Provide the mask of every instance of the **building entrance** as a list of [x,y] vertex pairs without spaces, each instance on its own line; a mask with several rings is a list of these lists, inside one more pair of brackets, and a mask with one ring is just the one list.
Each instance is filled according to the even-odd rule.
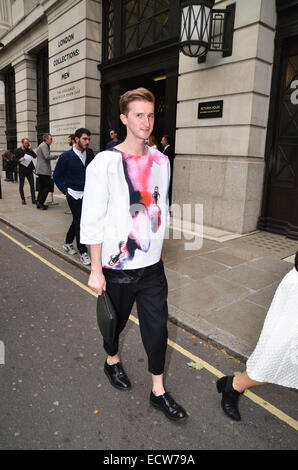
[[113,84],[104,86],[102,90],[102,115],[105,119],[102,119],[101,140],[101,151],[105,148],[106,143],[110,140],[108,132],[112,129],[117,129],[119,138],[125,139],[125,128],[119,118],[119,96],[129,90],[140,87],[144,87],[150,90],[155,96],[156,101],[155,108],[155,125],[152,133],[156,138],[159,146],[162,135],[169,134],[172,144],[174,144],[175,134],[176,107],[177,97],[177,72],[167,74],[163,71],[158,71],[147,75],[121,80]]
[[[110,125],[106,127],[107,139],[109,140],[108,130],[115,127],[118,132],[118,137],[124,141],[126,133],[125,128],[119,118],[119,109],[118,104],[120,95],[126,92],[126,91],[140,87],[144,87],[150,90],[154,95],[156,100],[155,111],[155,122],[152,134],[156,137],[158,145],[160,142],[161,138],[165,131],[165,104],[166,82],[166,76],[158,76],[151,78],[139,78],[121,81],[116,87],[119,91],[119,95],[114,98],[116,101],[116,107],[111,101],[110,112],[110,117],[109,121]],[[110,100],[113,100],[112,90],[112,86],[110,92],[111,93]],[[115,115],[113,115],[113,108],[115,108]]]
[[177,89],[179,50],[178,46],[180,25],[179,18],[180,4],[179,0],[163,0],[159,1],[149,0],[142,2],[103,0],[103,60],[100,66],[101,74],[101,150],[105,149],[106,143],[110,140],[109,131],[115,127],[122,140],[125,136],[125,130],[119,119],[119,96],[128,90],[140,87],[145,87],[152,91],[156,98],[156,119],[153,133],[159,141],[163,133],[170,135],[172,144],[174,144],[176,119]]
[[298,239],[298,35],[284,42],[280,56],[277,62],[272,91],[272,100],[275,100],[275,108],[271,107],[271,119],[269,123],[271,128],[267,144],[267,156],[265,180],[265,186],[262,213],[259,223],[261,229],[285,235],[290,238]]

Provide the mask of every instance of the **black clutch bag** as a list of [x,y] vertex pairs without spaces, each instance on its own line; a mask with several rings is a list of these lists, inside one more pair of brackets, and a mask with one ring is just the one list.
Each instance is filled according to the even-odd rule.
[[97,303],[97,320],[100,331],[106,343],[113,343],[115,336],[117,324],[117,316],[113,305],[107,293],[104,290],[101,295],[98,296]]

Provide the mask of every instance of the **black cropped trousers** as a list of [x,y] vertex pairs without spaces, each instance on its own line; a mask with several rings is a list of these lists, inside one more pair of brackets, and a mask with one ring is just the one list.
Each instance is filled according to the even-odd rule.
[[70,209],[72,214],[73,219],[71,224],[66,235],[65,244],[72,244],[75,237],[76,239],[77,247],[80,254],[87,252],[87,248],[85,244],[80,244],[80,225],[82,206],[82,199],[77,199],[77,200],[68,194],[67,194],[66,198]]
[[168,287],[163,264],[161,260],[157,263],[148,267],[132,270],[120,270],[103,269],[107,284],[106,290],[110,297],[118,316],[118,325],[114,343],[108,345],[104,340],[104,348],[108,355],[113,356],[118,353],[119,339],[121,333],[125,327],[132,309],[134,302],[136,302],[138,313],[141,337],[148,359],[148,371],[155,375],[159,375],[164,372],[165,358],[166,354],[168,333],[167,327],[168,311],[167,301]]

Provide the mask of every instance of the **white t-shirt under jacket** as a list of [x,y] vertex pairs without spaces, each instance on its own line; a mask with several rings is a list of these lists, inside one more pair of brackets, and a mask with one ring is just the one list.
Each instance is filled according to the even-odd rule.
[[168,157],[157,150],[148,147],[146,155],[138,156],[129,155],[115,149],[98,153],[87,168],[82,209],[80,239],[81,243],[89,245],[102,244],[102,263],[103,267],[114,269],[133,269],[142,268],[157,263],[160,259],[166,225],[169,220],[168,191],[170,176],[170,168]]

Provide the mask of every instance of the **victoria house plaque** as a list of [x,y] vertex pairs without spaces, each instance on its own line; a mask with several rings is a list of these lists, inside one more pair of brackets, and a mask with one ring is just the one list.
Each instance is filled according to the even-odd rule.
[[217,101],[212,101],[199,103],[198,108],[198,119],[217,118],[221,118],[223,115],[223,100],[219,100]]

